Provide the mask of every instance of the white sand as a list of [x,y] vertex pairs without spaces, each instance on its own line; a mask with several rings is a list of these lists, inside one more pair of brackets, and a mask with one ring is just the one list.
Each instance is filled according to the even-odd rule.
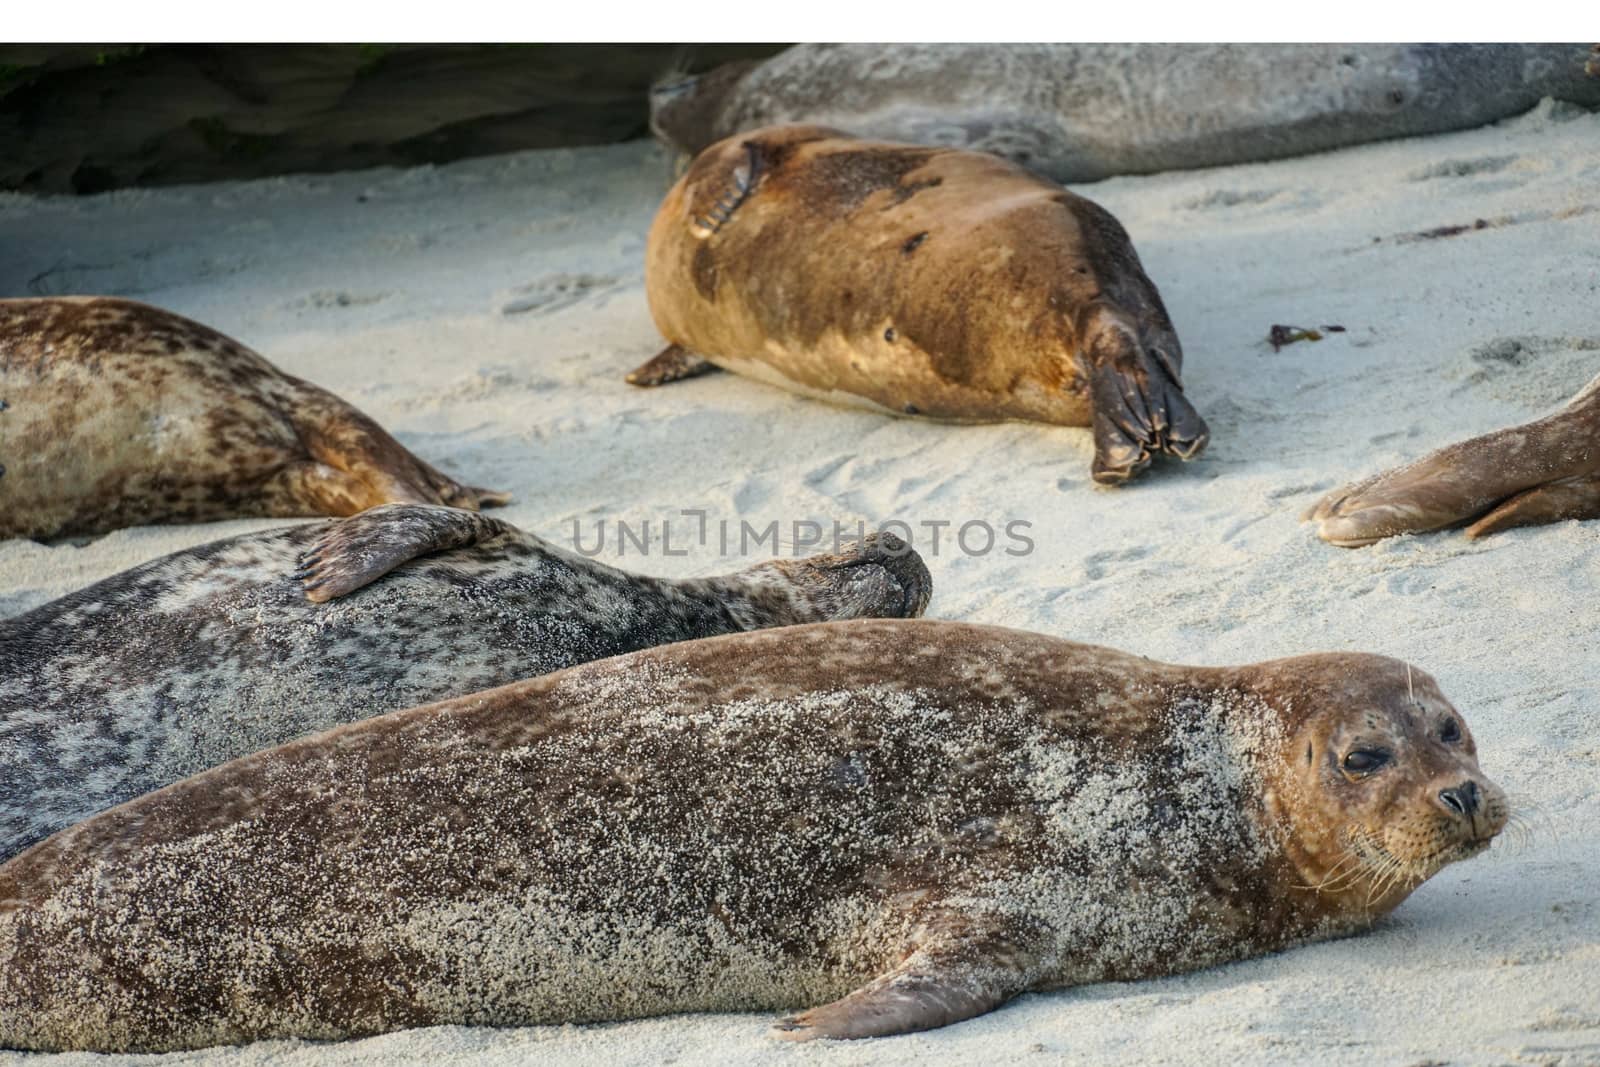
[[[1023,425],[958,428],[827,407],[727,374],[640,392],[621,377],[659,347],[642,294],[642,240],[670,167],[649,145],[532,153],[440,167],[119,193],[76,201],[0,196],[0,294],[88,292],[133,294],[211,323],[359,405],[424,457],[471,481],[515,492],[510,521],[568,543],[573,518],[659,519],[702,506],[716,519],[1031,520],[1038,550],[1027,559],[934,557],[933,616],[1025,627],[1177,661],[1222,664],[1325,649],[1363,649],[1406,657],[1433,672],[1475,729],[1485,769],[1535,814],[1536,834],[1437,876],[1375,934],[1172,980],[1034,995],[972,1023],[898,1040],[796,1048],[769,1040],[762,1015],[681,1017],[593,1027],[418,1031],[336,1046],[274,1043],[163,1060],[235,1064],[1125,1062],[1600,1064],[1600,522],[1515,531],[1475,545],[1456,534],[1403,538],[1354,552],[1322,545],[1296,517],[1319,491],[1447,442],[1537,415],[1600,372],[1600,114],[1553,119],[1548,108],[1494,128],[1268,164],[1109,181],[1082,189],[1123,219],[1186,343],[1188,392],[1213,429],[1209,453],[1112,492],[1090,486],[1088,432]],[[273,522],[125,530],[81,547],[0,542],[0,614],[13,614],[150,557]],[[1343,324],[1349,332],[1274,353],[1262,343],[1271,324]],[[622,565],[663,574],[708,573],[741,565],[699,552],[687,558],[622,559]],[[1508,224],[1444,239],[1396,242],[1396,235],[1484,219]],[[1473,356],[1493,345],[1522,364]]]

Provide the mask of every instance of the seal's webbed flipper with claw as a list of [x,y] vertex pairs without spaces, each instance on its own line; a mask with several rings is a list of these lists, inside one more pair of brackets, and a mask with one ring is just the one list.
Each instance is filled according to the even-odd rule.
[[1131,322],[1115,311],[1103,308],[1091,313],[1080,358],[1092,399],[1095,452],[1091,476],[1100,484],[1119,485],[1147,467],[1154,453],[1166,453],[1187,461],[1200,453],[1209,440],[1209,429],[1184,394],[1176,360],[1158,344],[1145,345]]
[[1600,518],[1600,381],[1598,377],[1558,412],[1541,419],[1446,446],[1418,460],[1329,493],[1301,517],[1317,524],[1318,537],[1340,547],[1361,547],[1398,534],[1428,532],[1466,524],[1466,535],[1475,538],[1515,527],[1573,519]]
[[1003,925],[991,925],[968,918],[951,918],[932,929],[928,938],[891,970],[839,1000],[779,1020],[772,1029],[773,1036],[787,1040],[856,1039],[904,1034],[939,1028],[987,1013],[1030,987],[1029,956]]
[[[287,377],[295,430],[315,464],[342,472],[347,477],[340,479],[317,478],[291,481],[286,488],[308,492],[308,499],[297,501],[331,515],[348,515],[387,503],[435,504],[471,510],[503,506],[512,500],[509,493],[461,484],[413,454],[378,423],[338,397],[310,383]],[[301,514],[305,511],[283,510],[281,514]]]
[[1468,537],[1477,538],[1521,526],[1539,525],[1571,519],[1584,520],[1600,518],[1600,474],[1591,476],[1562,479],[1519,493],[1467,527],[1465,532]]
[[523,537],[520,531],[502,521],[461,509],[433,506],[394,504],[373,508],[334,525],[299,561],[299,568],[292,576],[302,581],[308,600],[320,604],[363,588],[407,562],[430,554],[482,544],[496,537]]
[[642,387],[653,387],[710,373],[720,369],[717,365],[695,354],[676,344],[669,344],[666,348],[627,375],[625,380],[630,384]]
[[747,142],[727,149],[712,161],[713,165],[697,182],[690,203],[691,228],[695,236],[705,238],[716,234],[732,217],[734,213],[754,192],[763,174],[763,160],[759,145],[755,142]]
[[728,576],[684,581],[680,587],[711,593],[740,627],[746,630],[867,617],[917,617],[926,609],[932,592],[932,578],[919,553],[895,534],[880,531],[835,553],[788,559],[772,559]]
[[815,126],[797,126],[784,129],[779,137],[765,136],[741,140],[731,139],[715,150],[703,153],[694,160],[685,176],[688,194],[687,217],[691,236],[704,241],[723,230],[793,148],[798,145],[836,135],[837,131]]

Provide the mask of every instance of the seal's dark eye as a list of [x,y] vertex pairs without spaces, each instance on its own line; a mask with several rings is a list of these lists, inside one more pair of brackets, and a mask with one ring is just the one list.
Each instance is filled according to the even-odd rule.
[[1388,761],[1389,757],[1385,752],[1373,750],[1354,750],[1347,754],[1343,761],[1343,767],[1347,772],[1357,775],[1364,775],[1372,773]]
[[1447,743],[1451,743],[1459,741],[1461,736],[1458,722],[1453,717],[1446,720],[1441,730],[1440,737],[1441,741]]

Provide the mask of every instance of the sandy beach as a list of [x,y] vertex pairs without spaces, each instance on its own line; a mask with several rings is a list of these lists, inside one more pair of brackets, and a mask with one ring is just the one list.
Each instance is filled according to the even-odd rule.
[[[653,144],[529,152],[437,166],[116,192],[77,199],[0,194],[0,296],[110,293],[151,301],[216,327],[364,409],[419,455],[462,480],[514,493],[504,518],[565,546],[608,523],[607,562],[662,576],[711,574],[744,564],[678,538],[696,526],[684,509],[793,534],[793,522],[910,523],[936,582],[929,616],[1026,628],[1182,663],[1228,664],[1321,650],[1358,649],[1403,657],[1431,671],[1474,729],[1484,770],[1508,790],[1535,829],[1431,880],[1372,934],[1169,980],[1038,994],[948,1030],[873,1042],[789,1046],[767,1037],[765,1015],[686,1016],[598,1026],[419,1030],[337,1045],[281,1042],[127,1061],[169,1064],[828,1064],[893,1063],[1600,1064],[1600,523],[1567,522],[1471,542],[1457,533],[1404,537],[1352,552],[1324,545],[1297,518],[1323,491],[1452,441],[1544,414],[1600,372],[1600,116],[1548,102],[1528,115],[1483,129],[1265,164],[1117,179],[1075,187],[1122,219],[1184,341],[1186,391],[1212,428],[1210,449],[1192,464],[1163,463],[1125,489],[1093,486],[1089,431],[1017,424],[959,427],[828,406],[725,373],[646,392],[622,377],[660,347],[642,291],[644,237],[673,165]],[[11,616],[152,557],[283,520],[126,529],[82,545],[0,541],[0,616]],[[963,554],[949,532],[967,521],[1026,522],[1030,554]],[[616,554],[615,522],[674,524],[674,554]],[[1265,340],[1273,324],[1345,328],[1274,352]],[[102,1064],[114,1057],[0,1055],[0,1064]],[[935,550],[929,523],[949,521]]]

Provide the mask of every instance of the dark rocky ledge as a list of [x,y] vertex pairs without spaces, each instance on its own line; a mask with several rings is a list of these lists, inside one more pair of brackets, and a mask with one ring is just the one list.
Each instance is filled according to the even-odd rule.
[[0,190],[46,193],[92,193],[117,188],[436,162],[525,149],[614,142],[648,135],[648,85],[669,70],[700,71],[730,60],[771,55],[783,45],[552,45],[0,45]]

